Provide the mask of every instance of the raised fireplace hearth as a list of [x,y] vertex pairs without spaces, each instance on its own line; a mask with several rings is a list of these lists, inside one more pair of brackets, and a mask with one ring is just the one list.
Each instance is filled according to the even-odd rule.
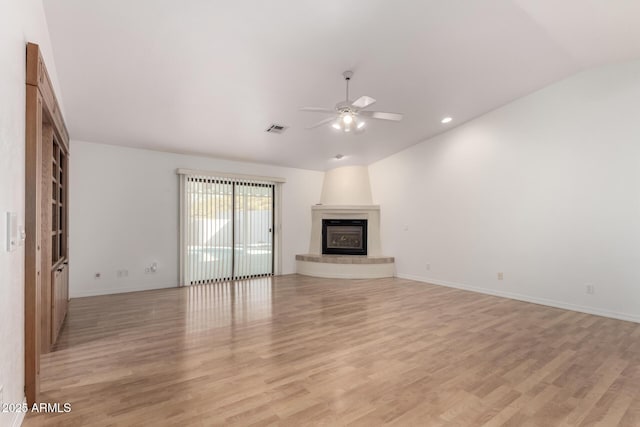
[[367,219],[322,219],[322,255],[367,255]]

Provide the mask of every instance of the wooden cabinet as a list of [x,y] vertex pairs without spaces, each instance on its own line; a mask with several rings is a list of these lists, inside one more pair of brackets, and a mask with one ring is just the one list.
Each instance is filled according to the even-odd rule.
[[[60,279],[58,273],[63,272],[68,276],[68,176],[68,151],[66,145],[62,143],[59,135],[54,130],[56,125],[52,122],[48,121],[42,124],[42,153],[41,232],[41,268],[43,275],[40,286],[40,315],[41,319],[40,334],[40,347],[42,353],[48,353],[56,342],[64,316],[66,312],[67,303],[62,304],[58,299],[63,294],[68,296],[68,280],[63,282],[55,283],[55,279]],[[61,286],[66,287],[62,293]]]

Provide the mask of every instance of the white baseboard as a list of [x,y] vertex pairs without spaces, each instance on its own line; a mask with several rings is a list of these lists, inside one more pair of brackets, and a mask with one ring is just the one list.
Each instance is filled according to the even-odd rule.
[[153,290],[172,288],[179,286],[176,284],[168,284],[170,285],[152,286],[138,286],[116,287],[111,287],[94,289],[82,290],[76,290],[70,289],[70,298],[76,298],[94,296],[115,294]]
[[640,323],[640,316],[631,314],[610,311],[592,307],[584,306],[553,300],[535,297],[514,293],[489,289],[458,283],[445,281],[412,275],[398,273],[395,277],[431,284],[453,288],[495,296],[557,308],[589,314],[621,320]]
[[[26,414],[26,412],[17,412],[13,414],[13,418],[10,424],[11,427],[20,427],[22,424],[25,418]],[[23,398],[23,403],[26,404],[26,397]]]

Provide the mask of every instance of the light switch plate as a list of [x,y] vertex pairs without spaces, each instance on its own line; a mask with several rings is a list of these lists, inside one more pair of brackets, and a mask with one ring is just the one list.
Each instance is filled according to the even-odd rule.
[[17,213],[13,212],[7,212],[6,216],[7,220],[7,233],[6,231],[7,239],[6,248],[9,253],[16,250],[18,246],[19,242],[19,237],[17,219]]

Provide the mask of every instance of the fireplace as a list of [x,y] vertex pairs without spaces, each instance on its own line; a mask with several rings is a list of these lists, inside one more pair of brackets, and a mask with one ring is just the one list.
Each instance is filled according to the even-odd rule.
[[367,255],[367,220],[339,219],[322,219],[322,254],[345,255]]

